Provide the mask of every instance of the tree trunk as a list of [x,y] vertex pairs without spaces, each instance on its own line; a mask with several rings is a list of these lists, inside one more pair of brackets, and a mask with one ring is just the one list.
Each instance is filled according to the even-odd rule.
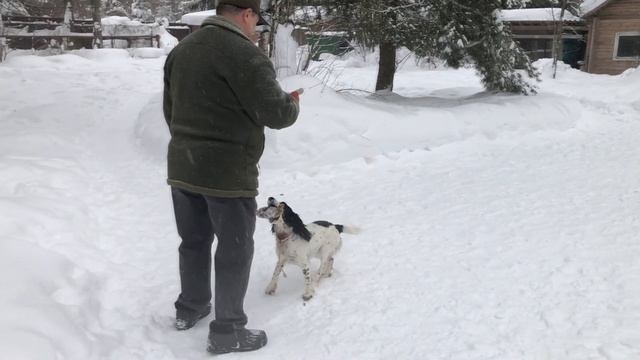
[[396,46],[390,42],[383,42],[379,45],[380,51],[379,66],[375,91],[387,91],[391,92],[393,89],[393,85],[396,68]]
[[7,49],[6,48],[6,39],[1,35],[4,35],[4,28],[2,18],[0,15],[0,62],[4,61],[6,54]]
[[265,55],[269,56],[269,52],[270,48],[269,43],[270,45],[270,37],[271,33],[269,32],[261,32],[259,38],[258,47],[262,50]]
[[560,0],[559,3],[561,10],[560,17],[555,24],[553,44],[552,48],[553,62],[552,69],[553,67],[553,78],[556,79],[557,67],[557,62],[561,57],[563,52],[562,45],[562,36],[564,29],[564,14],[567,7],[567,0]]
[[94,24],[93,35],[94,35],[93,44],[93,48],[102,48],[103,46],[102,38],[101,15],[100,11],[101,9],[101,0],[91,0],[92,19]]

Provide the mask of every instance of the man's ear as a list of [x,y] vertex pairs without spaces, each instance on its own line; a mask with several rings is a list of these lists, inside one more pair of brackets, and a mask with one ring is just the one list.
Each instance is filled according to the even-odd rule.
[[243,14],[243,19],[247,21],[251,21],[252,12],[254,12],[250,9],[248,8],[244,10],[242,14]]

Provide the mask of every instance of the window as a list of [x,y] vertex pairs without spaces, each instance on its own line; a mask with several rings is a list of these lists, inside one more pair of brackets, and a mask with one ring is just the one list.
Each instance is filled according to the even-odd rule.
[[517,41],[521,47],[527,54],[532,62],[541,58],[548,58],[552,57],[552,40],[545,38],[516,38]]
[[640,32],[622,32],[616,34],[615,46],[614,51],[614,60],[635,60],[640,58]]

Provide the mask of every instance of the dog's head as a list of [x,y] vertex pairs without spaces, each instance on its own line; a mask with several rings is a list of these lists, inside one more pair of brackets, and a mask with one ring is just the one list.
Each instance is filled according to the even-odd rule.
[[286,203],[282,202],[278,202],[275,198],[269,196],[267,206],[261,208],[257,210],[257,217],[267,219],[272,223],[276,222],[277,220],[281,218],[285,210]]
[[269,197],[268,202],[266,207],[263,207],[257,210],[257,216],[261,218],[268,219],[275,227],[275,223],[282,219],[282,222],[292,229],[292,231],[301,237],[306,240],[310,240],[311,236],[310,232],[306,228],[306,227],[298,215],[284,202],[278,202],[274,197]]

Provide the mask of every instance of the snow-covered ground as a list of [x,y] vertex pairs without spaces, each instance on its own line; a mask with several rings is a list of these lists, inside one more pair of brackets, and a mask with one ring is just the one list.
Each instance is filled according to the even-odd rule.
[[[640,145],[640,69],[618,76],[590,75],[563,67],[554,81],[544,60],[539,95],[527,97],[485,93],[472,70],[430,70],[407,63],[396,76],[396,95],[377,98],[363,96],[374,87],[375,67],[354,57],[313,65],[319,79],[300,75],[282,80],[284,89],[305,88],[300,119],[291,129],[269,133],[262,167],[259,205],[270,195],[286,201],[307,221],[320,219],[361,226],[363,233],[345,237],[334,276],[320,284],[315,298],[305,304],[301,299],[302,275],[291,266],[274,297],[263,294],[275,262],[274,243],[267,223],[258,219],[255,259],[246,304],[251,326],[266,329],[270,344],[259,352],[224,356],[230,359],[480,359],[627,360],[640,359]],[[125,50],[101,50],[46,57],[12,55],[0,70],[0,359],[206,359],[207,321],[184,333],[173,330],[173,302],[178,292],[177,250],[178,242],[165,175],[165,148],[168,135],[159,107],[163,58],[131,58]],[[330,62],[332,70],[318,70]]]

